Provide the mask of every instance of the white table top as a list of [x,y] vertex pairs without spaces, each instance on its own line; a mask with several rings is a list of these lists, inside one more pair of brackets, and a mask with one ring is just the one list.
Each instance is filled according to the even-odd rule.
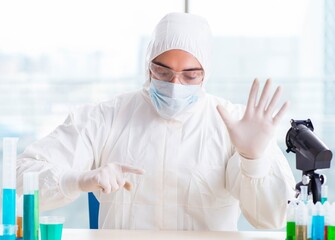
[[101,230],[77,229],[63,229],[62,240],[103,240],[107,239],[128,240],[133,240],[131,239],[140,240],[183,240],[194,240],[236,240],[257,240],[278,239],[284,240],[286,236],[286,232],[264,232],[260,231],[238,232],[214,232],[210,231],[206,232],[196,231],[153,231],[131,230],[109,230],[105,229]]

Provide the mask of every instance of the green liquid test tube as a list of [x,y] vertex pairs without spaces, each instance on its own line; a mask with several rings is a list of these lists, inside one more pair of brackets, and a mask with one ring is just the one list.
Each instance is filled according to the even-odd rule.
[[[34,227],[35,237],[36,235],[38,240],[39,232],[39,192],[40,191],[36,190],[34,192]],[[38,184],[38,175],[36,180],[35,184],[36,183]],[[37,186],[38,189],[38,185]]]
[[327,240],[335,240],[335,226],[328,226],[327,231],[328,231],[327,236]]
[[286,240],[294,240],[296,239],[295,235],[296,237],[296,226],[295,222],[287,222],[286,229]]
[[286,228],[286,240],[295,240],[296,232],[295,212],[296,204],[296,203],[292,201],[288,204],[287,208],[287,212],[286,221],[287,219]]

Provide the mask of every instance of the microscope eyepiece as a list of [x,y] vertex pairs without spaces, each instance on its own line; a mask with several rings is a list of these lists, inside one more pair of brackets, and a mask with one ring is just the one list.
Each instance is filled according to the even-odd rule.
[[300,120],[296,121],[292,119],[291,122],[291,127],[287,133],[286,138],[287,152],[291,151],[297,154],[296,168],[305,171],[314,170],[319,169],[330,168],[330,162],[332,158],[332,152],[328,148],[321,140],[320,138],[315,135],[313,131],[314,129],[310,119],[306,120]]

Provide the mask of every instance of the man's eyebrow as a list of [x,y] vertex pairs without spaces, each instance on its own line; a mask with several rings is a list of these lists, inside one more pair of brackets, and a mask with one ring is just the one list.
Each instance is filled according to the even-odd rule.
[[182,70],[184,71],[193,71],[204,70],[201,68],[189,68],[187,69]]
[[154,61],[156,62],[153,61],[154,64],[161,66],[166,68],[171,69],[170,67],[162,63],[158,62]]
[[[156,62],[152,62],[155,63],[157,65],[167,68],[172,70],[172,68],[162,63],[158,62],[154,61]],[[181,70],[183,71],[189,71],[204,70],[201,68],[188,68],[186,69]]]

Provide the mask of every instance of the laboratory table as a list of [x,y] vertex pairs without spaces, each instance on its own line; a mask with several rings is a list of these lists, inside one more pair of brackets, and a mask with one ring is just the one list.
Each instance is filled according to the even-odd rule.
[[234,232],[225,232],[203,231],[159,231],[125,230],[111,230],[103,229],[99,230],[77,229],[63,229],[63,233],[62,240],[104,240],[108,239],[113,240],[113,239],[122,240],[188,240],[253,240],[259,240],[278,239],[285,240],[286,234],[285,232],[270,232],[256,231]]

